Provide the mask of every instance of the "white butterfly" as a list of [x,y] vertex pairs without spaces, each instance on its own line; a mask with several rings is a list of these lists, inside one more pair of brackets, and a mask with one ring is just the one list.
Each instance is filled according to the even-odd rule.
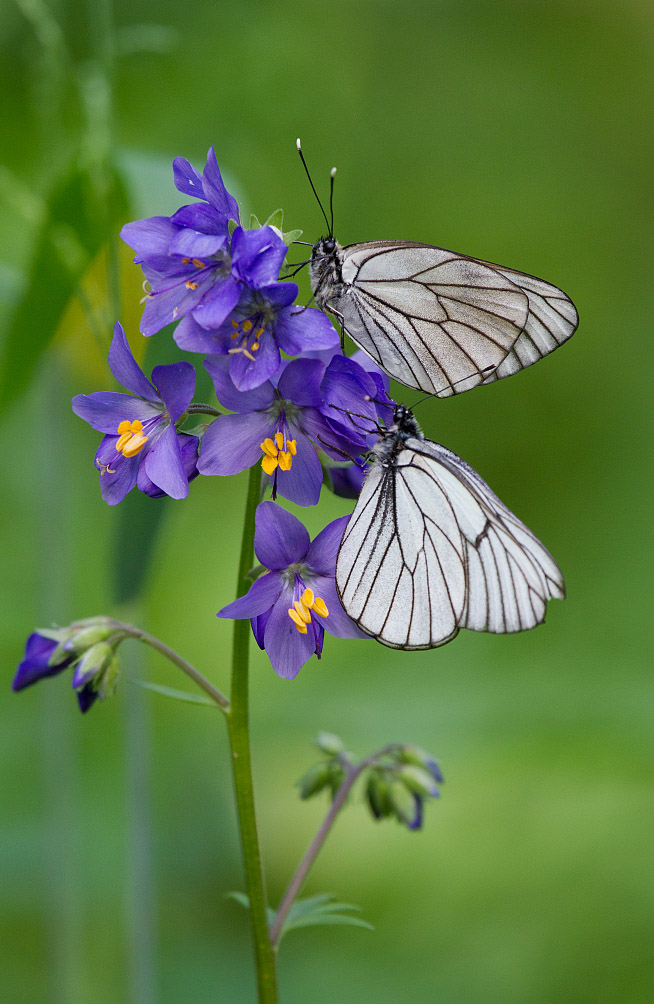
[[562,290],[533,276],[426,244],[404,241],[375,241],[342,246],[331,235],[314,244],[310,265],[312,289],[318,306],[334,312],[351,338],[388,374],[405,385],[442,398],[511,375],[537,361],[567,340],[577,328],[578,314],[572,302]]
[[565,597],[564,579],[554,559],[527,527],[510,512],[475,471],[453,452],[424,438],[411,411],[401,404],[395,407],[393,426],[382,431],[373,450],[373,462],[342,540],[336,562],[335,584],[343,607],[360,628],[387,646],[404,649],[424,649],[440,646],[453,639],[461,628],[504,634],[529,629],[544,621],[547,599]]

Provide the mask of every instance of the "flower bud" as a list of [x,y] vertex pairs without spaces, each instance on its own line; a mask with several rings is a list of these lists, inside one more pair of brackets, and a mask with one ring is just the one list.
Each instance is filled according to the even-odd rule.
[[422,797],[428,796],[433,797],[439,797],[440,793],[435,782],[432,773],[420,767],[412,765],[405,765],[397,769],[396,776],[415,794]]
[[332,776],[332,769],[331,764],[327,762],[323,762],[313,766],[298,780],[297,787],[299,788],[300,798],[304,800],[309,798],[323,790],[326,786],[331,784]]
[[400,781],[395,780],[390,787],[390,798],[394,813],[399,821],[411,828],[416,828],[420,825],[421,819],[421,800],[415,795]]
[[76,664],[72,682],[73,689],[80,689],[92,680],[99,682],[113,655],[113,646],[105,641],[100,641],[88,648]]
[[330,756],[337,756],[344,751],[344,743],[340,738],[334,734],[323,731],[321,731],[316,738],[316,744],[324,753]]
[[120,669],[120,665],[118,657],[114,654],[107,664],[100,680],[99,691],[99,697],[104,700],[105,698],[113,696],[116,690],[117,686]]
[[433,755],[418,746],[406,745],[398,749],[397,757],[400,762],[406,764],[410,764],[421,767],[430,772],[436,782],[443,783],[444,779],[441,771]]
[[378,820],[387,817],[393,813],[393,806],[390,797],[390,786],[386,774],[374,769],[369,773],[366,791],[367,800],[371,811],[374,817]]

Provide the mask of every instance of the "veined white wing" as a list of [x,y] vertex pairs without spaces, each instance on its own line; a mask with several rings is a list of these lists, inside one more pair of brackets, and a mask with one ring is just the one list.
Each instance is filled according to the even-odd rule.
[[578,325],[577,311],[563,291],[535,277],[430,245],[403,241],[357,243],[343,248],[331,237],[322,239],[313,249],[311,265],[312,285],[318,305],[332,310],[341,320],[350,337],[390,375],[411,388],[444,397],[511,374],[536,361],[568,339]]
[[505,634],[531,628],[544,621],[547,599],[565,597],[564,581],[558,566],[544,546],[460,457],[438,444],[424,439],[409,409],[397,407],[394,425],[383,433],[375,449],[377,461],[370,469],[339,549],[336,566],[336,585],[343,607],[357,625],[387,646],[405,649],[433,648],[452,640],[461,628]]

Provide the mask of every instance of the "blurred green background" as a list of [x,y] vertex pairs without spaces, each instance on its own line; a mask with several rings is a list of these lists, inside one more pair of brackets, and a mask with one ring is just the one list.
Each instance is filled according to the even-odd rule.
[[[336,162],[336,235],[342,242],[401,237],[431,242],[540,275],[569,291],[581,312],[580,332],[560,351],[514,379],[417,409],[427,434],[462,454],[550,548],[567,576],[568,600],[551,604],[546,627],[517,637],[464,634],[443,649],[409,655],[364,642],[334,641],[290,683],[279,680],[258,649],[252,657],[252,718],[260,829],[271,900],[276,903],[324,812],[324,803],[300,803],[291,785],[315,757],[309,741],[321,727],[338,733],[361,755],[389,740],[418,742],[438,754],[448,783],[419,834],[372,822],[357,800],[343,816],[305,889],[359,903],[377,932],[322,927],[289,935],[279,957],[282,1004],[420,1001],[452,1004],[648,1004],[652,1000],[651,609],[651,368],[652,294],[648,209],[651,205],[652,8],[641,2],[403,2],[387,0],[171,5],[142,0],[15,1],[0,8],[3,166],[0,170],[0,292],[3,300],[2,659],[1,952],[5,1003],[246,1004],[255,998],[246,915],[225,893],[242,887],[225,731],[217,712],[166,701],[127,682],[128,676],[185,686],[164,663],[131,647],[117,698],[81,717],[65,676],[12,696],[8,685],[32,627],[104,612],[132,616],[226,688],[231,626],[214,613],[232,598],[245,480],[198,479],[185,504],[136,498],[111,511],[101,500],[92,460],[98,437],[70,412],[70,396],[111,386],[104,361],[117,312],[138,352],[140,275],[115,238],[125,220],[173,211],[184,199],[173,190],[171,160],[182,153],[200,167],[211,144],[246,214],[285,209],[286,223],[319,238],[322,222],[294,150],[298,134],[321,192]],[[138,587],[139,546],[159,516],[158,536],[140,602],[118,603]],[[327,495],[304,516],[312,532],[351,507]],[[146,365],[178,357],[167,332],[148,341]]]

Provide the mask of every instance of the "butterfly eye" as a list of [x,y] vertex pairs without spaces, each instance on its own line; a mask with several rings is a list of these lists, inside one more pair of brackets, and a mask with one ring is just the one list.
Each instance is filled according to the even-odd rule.
[[336,246],[336,242],[334,238],[328,237],[323,240],[322,244],[323,250],[326,254],[330,254],[334,251]]

